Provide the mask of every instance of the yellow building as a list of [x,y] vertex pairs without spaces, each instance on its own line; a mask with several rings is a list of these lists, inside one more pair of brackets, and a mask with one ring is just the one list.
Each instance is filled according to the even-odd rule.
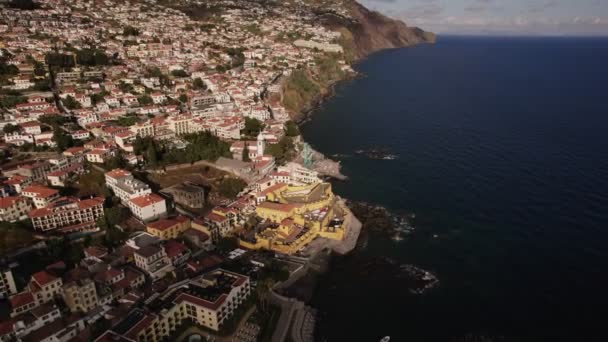
[[146,228],[147,232],[164,240],[171,239],[175,239],[185,231],[191,227],[191,220],[184,216],[178,216],[173,218],[161,219],[157,221],[149,223]]
[[245,232],[241,237],[240,242],[241,246],[251,249],[267,249],[287,254],[292,254],[303,248],[317,237],[322,237],[339,240],[344,237],[344,228],[342,224],[344,212],[337,202],[331,190],[331,184],[318,182],[313,184],[302,186],[284,186],[271,189],[265,193],[266,201],[256,206],[256,213],[263,221],[256,231]]
[[70,278],[63,286],[63,298],[66,305],[72,313],[81,312],[86,313],[98,306],[98,298],[95,284],[86,270],[77,268],[68,273]]
[[272,221],[278,223],[288,218],[292,217],[296,214],[296,210],[300,208],[295,205],[282,203],[278,203],[266,201],[257,206],[256,210],[256,214],[263,219]]

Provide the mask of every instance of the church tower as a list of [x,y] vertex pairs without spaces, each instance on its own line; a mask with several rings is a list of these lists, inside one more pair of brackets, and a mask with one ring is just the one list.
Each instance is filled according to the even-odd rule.
[[264,140],[262,133],[260,132],[257,138],[257,155],[258,157],[262,157],[264,154],[265,143]]

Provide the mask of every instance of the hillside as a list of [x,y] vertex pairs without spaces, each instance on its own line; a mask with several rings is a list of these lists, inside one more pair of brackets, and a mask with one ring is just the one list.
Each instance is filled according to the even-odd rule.
[[423,43],[431,43],[435,42],[435,36],[432,32],[427,32],[417,27],[409,27],[404,22],[390,18],[378,12],[370,10],[353,0],[349,0],[342,3],[350,17],[343,16],[334,12],[319,12],[317,18],[323,25],[333,30],[341,31],[343,36],[341,43],[347,50],[352,52],[355,60],[365,57],[374,52],[385,49],[405,47]]

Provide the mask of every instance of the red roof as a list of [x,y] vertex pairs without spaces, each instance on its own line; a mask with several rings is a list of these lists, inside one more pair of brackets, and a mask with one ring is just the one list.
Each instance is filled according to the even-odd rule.
[[107,153],[108,152],[107,150],[99,149],[94,149],[94,150],[87,152],[87,154],[94,155],[103,155]]
[[72,147],[70,148],[69,148],[64,151],[63,150],[63,154],[78,154],[84,152],[86,149],[83,147]]
[[[59,210],[61,212],[70,212],[78,210],[84,210],[92,208],[97,206],[102,205],[105,200],[101,197],[96,197],[88,199],[81,200],[74,198],[67,197],[63,197],[55,200],[47,207],[38,209],[34,209],[29,212],[28,215],[31,218],[38,217],[42,217],[54,214]],[[75,204],[76,206],[72,208],[71,205]]]
[[12,196],[8,197],[0,198],[0,208],[5,209],[13,206],[16,202],[23,201],[25,200],[25,198],[20,196]]
[[205,218],[212,221],[221,223],[222,222],[223,222],[228,219],[224,216],[211,212],[206,215]]
[[160,196],[152,193],[131,199],[131,202],[135,205],[141,208],[142,208],[162,202],[166,201]]
[[266,201],[257,206],[266,209],[267,209],[279,211],[288,212],[296,208],[296,206],[291,204],[275,203]]
[[59,279],[48,272],[46,271],[41,271],[32,275],[32,280],[35,281],[38,285],[42,287],[49,283],[50,283]]
[[176,298],[174,302],[176,303],[180,303],[184,301],[213,310],[217,310],[226,299],[227,295],[222,293],[214,302],[208,301],[204,299],[196,297],[186,293],[180,293]]
[[34,302],[34,298],[31,292],[23,292],[10,297],[10,302],[11,306],[13,309],[26,305],[30,304]]
[[164,246],[167,256],[172,259],[184,253],[188,248],[183,244],[175,240],[169,240]]
[[130,338],[132,339],[136,339],[139,333],[140,332],[150,326],[154,320],[155,317],[152,315],[146,315],[146,316],[132,327],[125,335],[125,336]]
[[106,172],[105,175],[110,177],[113,178],[122,178],[130,175],[132,174],[128,171],[121,169],[113,169],[113,170]]
[[42,198],[46,198],[51,197],[59,193],[57,192],[59,191],[44,186],[38,185],[32,185],[25,187],[22,192],[28,192],[35,193],[37,197]]
[[40,125],[41,124],[37,121],[29,121],[31,122],[26,122],[19,124],[19,126],[24,127],[39,127]]
[[274,185],[267,188],[263,191],[261,193],[262,196],[266,196],[266,195],[282,188],[286,186],[285,185],[284,183],[278,183]]
[[161,219],[157,221],[148,224],[148,227],[158,230],[159,230],[163,231],[182,223],[186,222],[189,219],[184,216],[181,216],[181,215],[174,218]]
[[85,256],[87,256],[101,258],[107,255],[108,252],[106,248],[101,247],[97,246],[91,246],[84,249]]

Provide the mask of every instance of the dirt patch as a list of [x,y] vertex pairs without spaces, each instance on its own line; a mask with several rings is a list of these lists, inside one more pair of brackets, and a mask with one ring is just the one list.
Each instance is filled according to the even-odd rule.
[[148,178],[150,181],[155,183],[162,189],[180,183],[187,181],[197,184],[212,187],[228,173],[209,166],[200,165],[198,166],[194,166],[173,170],[169,170],[162,173],[149,173]]

